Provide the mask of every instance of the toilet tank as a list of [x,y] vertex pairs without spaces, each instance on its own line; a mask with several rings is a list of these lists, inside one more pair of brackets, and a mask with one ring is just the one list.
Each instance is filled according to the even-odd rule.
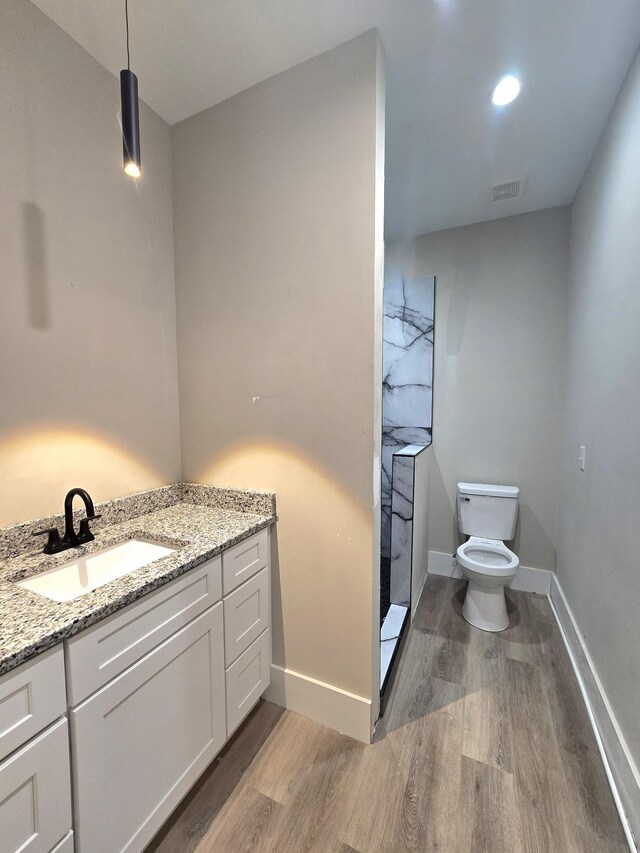
[[457,509],[459,530],[466,535],[509,541],[514,539],[517,519],[519,488],[514,486],[507,486],[469,483],[458,483]]

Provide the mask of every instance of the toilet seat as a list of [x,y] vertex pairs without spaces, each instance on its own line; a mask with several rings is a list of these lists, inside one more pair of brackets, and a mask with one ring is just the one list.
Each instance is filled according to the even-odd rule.
[[485,575],[493,577],[507,577],[514,574],[519,565],[519,558],[505,546],[503,541],[471,536],[468,541],[459,546],[456,553],[458,562],[462,567],[473,571],[479,575]]

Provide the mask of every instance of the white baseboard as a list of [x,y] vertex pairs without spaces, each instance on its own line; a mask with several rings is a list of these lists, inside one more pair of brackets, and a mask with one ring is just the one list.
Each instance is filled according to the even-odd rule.
[[[548,570],[524,566],[520,566],[514,579],[508,586],[515,590],[536,593],[549,596],[552,572]],[[455,557],[441,552],[429,551],[428,573],[443,576],[462,579],[463,575]]]
[[555,574],[552,579],[549,598],[580,687],[589,715],[615,801],[619,812],[630,850],[635,852],[640,849],[634,839],[640,840],[640,774],[631,755],[575,619]]
[[371,714],[371,700],[362,697],[297,672],[272,664],[271,669],[271,683],[264,696],[268,700],[367,744],[371,742],[372,727]]

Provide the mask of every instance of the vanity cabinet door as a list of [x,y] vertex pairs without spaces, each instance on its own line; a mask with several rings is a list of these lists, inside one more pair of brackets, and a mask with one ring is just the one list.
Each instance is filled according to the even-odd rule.
[[68,729],[66,719],[61,719],[0,764],[0,853],[49,853],[69,833],[71,826],[71,804]]
[[225,712],[223,634],[223,606],[220,602],[195,619],[125,671],[71,712],[72,737],[74,745],[72,760],[74,799],[76,853],[108,853],[141,851],[215,756],[225,741]]

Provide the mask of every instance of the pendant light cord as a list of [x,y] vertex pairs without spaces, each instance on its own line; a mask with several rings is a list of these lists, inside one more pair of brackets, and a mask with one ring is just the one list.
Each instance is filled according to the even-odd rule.
[[125,10],[126,32],[126,36],[127,58],[127,69],[130,70],[130,59],[129,36],[129,27],[128,4],[128,0],[125,0]]

